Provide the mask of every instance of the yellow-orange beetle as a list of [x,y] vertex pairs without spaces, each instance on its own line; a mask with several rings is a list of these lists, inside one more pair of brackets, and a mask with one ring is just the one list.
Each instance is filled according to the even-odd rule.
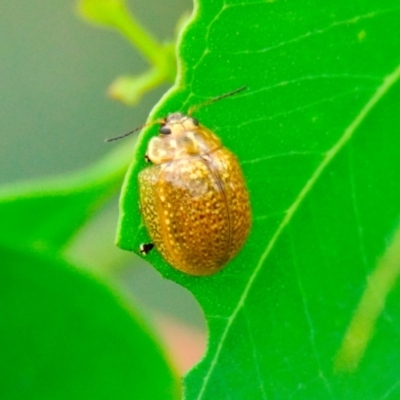
[[[160,134],[150,140],[145,158],[154,164],[140,172],[139,177],[140,206],[145,225],[156,248],[173,267],[188,274],[195,275],[209,275],[218,271],[237,254],[245,242],[251,228],[251,214],[249,196],[241,169],[236,156],[223,146],[220,139],[208,129],[200,125],[196,119],[180,113],[173,113],[161,121]],[[144,244],[141,248],[142,253],[146,254],[154,244]]]

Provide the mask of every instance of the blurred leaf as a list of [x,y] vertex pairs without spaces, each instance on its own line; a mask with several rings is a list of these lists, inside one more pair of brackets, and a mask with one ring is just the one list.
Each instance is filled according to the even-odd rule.
[[[119,100],[129,105],[135,105],[142,98],[143,94],[165,82],[173,82],[176,75],[175,43],[159,43],[155,37],[143,27],[129,11],[125,1],[119,0],[78,0],[77,4],[79,14],[87,20],[102,25],[114,28],[131,42],[151,64],[149,70],[137,76],[123,77],[118,78],[112,85],[109,90],[110,95],[115,99]],[[181,19],[178,26],[182,25]]]
[[37,250],[47,250],[51,249],[58,252],[81,227],[84,222],[120,188],[123,175],[126,171],[128,161],[130,157],[130,147],[125,145],[114,152],[93,166],[85,170],[66,177],[26,183],[19,183],[0,188],[0,218],[1,222],[0,237],[0,243],[15,248],[33,248]]
[[[191,277],[174,270],[154,251],[147,258],[165,276],[187,287],[201,304],[208,322],[210,337],[207,355],[186,378],[186,399],[257,399],[264,398],[327,399],[359,399],[396,398],[400,396],[398,382],[400,311],[397,266],[400,260],[386,254],[397,242],[393,238],[400,222],[400,83],[400,6],[393,0],[378,1],[322,3],[317,1],[246,3],[233,1],[219,2],[204,0],[182,38],[179,52],[182,58],[177,86],[154,112],[153,119],[174,111],[186,111],[191,106],[246,84],[249,91],[199,110],[195,116],[220,136],[226,146],[237,154],[244,169],[251,195],[254,221],[251,235],[243,251],[219,274],[209,277]],[[157,126],[144,130],[137,148],[137,156],[125,180],[118,237],[120,248],[137,251],[139,244],[149,240],[138,211],[137,174],[146,167],[143,158],[150,137],[157,134]],[[370,274],[375,279],[377,300],[382,303],[358,359],[337,361],[343,354],[342,341],[365,293]],[[391,259],[387,274],[375,274],[380,257]],[[384,276],[386,282],[383,286],[377,276]]]
[[0,273],[0,317],[1,323],[0,338],[1,358],[0,398],[5,400],[30,399],[120,399],[176,399],[180,390],[164,358],[149,332],[126,305],[101,283],[83,274],[65,262],[0,247],[1,268]]

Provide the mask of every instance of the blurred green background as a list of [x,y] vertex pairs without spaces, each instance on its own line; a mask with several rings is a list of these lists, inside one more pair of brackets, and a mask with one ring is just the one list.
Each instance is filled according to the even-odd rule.
[[[119,75],[143,72],[148,66],[140,54],[123,38],[113,31],[93,27],[77,16],[75,1],[16,0],[0,2],[0,102],[1,138],[0,155],[1,161],[0,184],[64,174],[84,168],[102,157],[115,145],[132,146],[132,140],[113,145],[104,143],[105,138],[116,136],[142,124],[153,106],[167,89],[167,84],[144,96],[139,105],[130,108],[108,98],[106,92],[109,85]],[[203,317],[199,307],[189,292],[172,282],[163,280],[153,268],[134,255],[117,249],[114,240],[118,209],[116,198],[86,226],[71,245],[68,255],[96,273],[106,277],[122,291],[126,293],[145,315],[155,311],[176,317],[199,330],[204,331]],[[160,40],[173,37],[176,22],[183,13],[191,10],[192,5],[190,0],[142,1],[127,1],[131,10],[142,24]]]

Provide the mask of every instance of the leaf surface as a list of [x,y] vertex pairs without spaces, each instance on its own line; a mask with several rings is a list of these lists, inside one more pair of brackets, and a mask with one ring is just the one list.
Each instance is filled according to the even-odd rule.
[[[245,248],[223,271],[214,276],[197,278],[183,275],[166,264],[156,251],[147,258],[165,276],[187,287],[201,304],[209,327],[209,346],[205,358],[186,378],[186,399],[321,399],[397,399],[400,391],[397,365],[399,361],[400,294],[397,284],[400,258],[395,251],[400,245],[396,235],[400,219],[400,34],[400,6],[394,1],[337,2],[330,4],[316,1],[270,2],[205,1],[199,5],[191,23],[183,34],[180,46],[181,72],[176,87],[153,112],[153,120],[174,111],[188,112],[189,107],[244,85],[248,87],[247,92],[200,109],[195,115],[203,124],[217,133],[225,145],[237,154],[247,179],[253,210],[253,228]],[[118,240],[122,248],[136,251],[140,243],[150,241],[138,212],[137,174],[146,166],[143,158],[149,138],[157,133],[157,127],[153,126],[144,132],[137,148],[137,155],[124,184]]]

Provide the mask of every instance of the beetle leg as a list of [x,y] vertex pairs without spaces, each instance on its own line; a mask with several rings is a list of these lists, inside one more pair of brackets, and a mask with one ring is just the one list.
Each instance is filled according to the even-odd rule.
[[140,253],[145,256],[154,248],[154,244],[152,243],[144,243],[140,245]]
[[150,163],[148,162],[152,162],[151,161],[147,154],[146,153],[144,157],[145,161],[145,162]]

